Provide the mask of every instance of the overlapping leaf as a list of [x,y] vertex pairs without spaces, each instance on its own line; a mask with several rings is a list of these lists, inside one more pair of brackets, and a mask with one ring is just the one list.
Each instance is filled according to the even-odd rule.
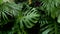
[[39,16],[39,15],[36,9],[34,8],[28,7],[30,8],[26,8],[29,10],[24,9],[27,11],[23,11],[19,13],[21,14],[18,15],[17,21],[20,25],[20,28],[24,28],[24,26],[28,28],[32,28],[30,27],[34,26],[34,23],[37,23]]
[[41,34],[59,34],[60,32],[60,24],[54,21],[51,21],[50,19],[49,24],[41,24],[40,27],[41,28],[40,31]]
[[60,10],[59,8],[60,0],[39,0],[42,1],[42,6],[40,6],[44,8],[42,9],[48,12],[48,16],[50,13],[52,18],[53,18],[57,17]]
[[[13,17],[17,15],[19,10],[21,10],[21,8],[19,6],[21,5],[19,5],[19,6],[16,4],[15,3],[9,3],[7,2],[0,5],[0,17],[1,17],[1,22],[3,24],[6,22],[7,23],[7,21],[9,21],[9,19],[8,16],[10,16]],[[17,6],[18,6],[18,7]]]

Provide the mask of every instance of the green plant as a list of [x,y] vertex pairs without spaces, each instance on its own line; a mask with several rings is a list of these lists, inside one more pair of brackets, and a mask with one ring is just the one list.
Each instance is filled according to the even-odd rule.
[[[21,0],[11,0],[13,1],[8,0],[4,1],[5,0],[0,0],[0,34],[36,34],[35,30],[33,30],[34,29],[36,29],[36,28],[39,30],[38,32],[40,33],[37,33],[38,34],[60,34],[60,0],[36,0],[38,1],[34,0],[28,0],[24,1],[22,0],[22,3]],[[32,28],[32,31],[34,31],[34,32],[35,33],[30,33],[31,31],[27,30],[30,29],[31,30]],[[30,5],[29,2],[29,1],[31,1]],[[40,25],[40,26],[36,26],[38,25]],[[17,2],[20,1],[19,3]],[[17,4],[16,5],[16,3],[17,3]],[[37,27],[40,27],[38,28]],[[37,24],[37,25],[36,25],[36,24]]]

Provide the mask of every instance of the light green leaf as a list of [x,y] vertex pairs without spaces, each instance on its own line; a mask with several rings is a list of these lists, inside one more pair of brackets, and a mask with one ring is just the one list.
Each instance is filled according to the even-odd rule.
[[0,4],[4,3],[3,2],[3,0],[0,0]]
[[58,21],[57,19],[58,23],[60,23],[60,14],[58,17]]

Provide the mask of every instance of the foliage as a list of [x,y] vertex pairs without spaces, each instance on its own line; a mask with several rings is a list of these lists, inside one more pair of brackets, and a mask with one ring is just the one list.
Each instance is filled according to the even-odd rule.
[[[7,0],[5,1],[5,0],[0,0],[0,34],[60,34],[60,0],[27,0],[25,1],[25,0]],[[34,32],[34,33],[31,33],[31,32]],[[37,31],[35,31],[37,29]],[[37,32],[37,31],[39,31]],[[38,26],[37,25],[38,25]]]

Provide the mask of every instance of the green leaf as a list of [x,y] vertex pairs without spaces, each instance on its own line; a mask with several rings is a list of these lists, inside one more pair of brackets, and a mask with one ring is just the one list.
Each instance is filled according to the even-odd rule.
[[53,21],[49,21],[52,23],[46,24],[42,25],[44,24],[40,24],[43,26],[40,26],[40,33],[45,34],[54,34],[52,33],[57,34],[59,34],[60,32],[60,26],[57,22]]
[[[34,23],[37,23],[38,19],[40,15],[38,14],[37,10],[35,8],[29,7],[29,8],[27,7],[27,9],[25,9],[24,11],[22,11],[19,14],[17,18],[17,23],[19,23],[20,24],[20,27],[21,29],[24,28],[24,25],[25,27],[30,28],[34,26]],[[27,9],[28,9],[28,10]]]
[[[21,10],[21,9],[23,5],[21,6],[14,3],[8,3],[8,2],[4,3],[2,5],[0,5],[0,17],[2,17],[2,18],[0,18],[2,20],[0,21],[1,22],[0,25],[2,25],[2,24],[7,24],[9,20],[10,21],[10,18],[9,17],[10,16],[11,18],[15,16],[19,13],[19,10]],[[8,15],[10,15],[8,16]],[[12,21],[12,20],[11,21]]]
[[41,34],[48,34],[48,32],[52,29],[48,29],[46,30]]
[[59,15],[57,20],[58,22],[59,24],[60,22],[60,15]]
[[4,3],[3,2],[3,0],[0,0],[0,4]]

